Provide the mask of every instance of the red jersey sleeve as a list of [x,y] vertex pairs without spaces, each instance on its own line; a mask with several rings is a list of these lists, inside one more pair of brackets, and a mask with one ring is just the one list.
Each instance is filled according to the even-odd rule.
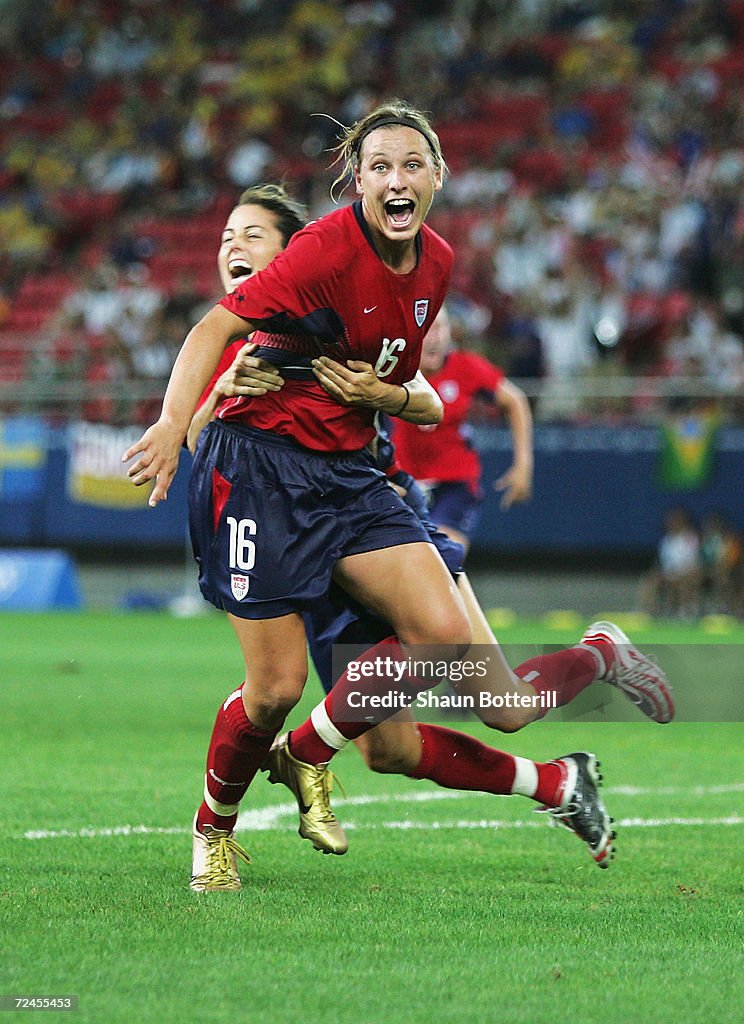
[[472,381],[472,393],[485,392],[492,394],[498,389],[505,377],[504,371],[476,353],[461,353],[461,357],[467,361],[466,365]]
[[310,225],[295,235],[286,249],[275,258],[269,266],[244,282],[234,291],[221,300],[220,304],[236,315],[257,324],[268,333],[311,335],[327,343],[335,343],[344,333],[344,325],[333,305],[333,291],[341,269],[333,266],[331,254],[339,250],[333,242],[335,225],[321,220]]

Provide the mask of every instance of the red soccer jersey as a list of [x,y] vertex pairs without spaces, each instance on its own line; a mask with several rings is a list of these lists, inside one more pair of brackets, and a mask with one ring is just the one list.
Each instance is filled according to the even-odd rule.
[[481,391],[493,395],[504,379],[503,371],[475,353],[455,350],[449,353],[441,369],[428,379],[441,398],[444,406],[444,415],[441,423],[434,426],[420,426],[397,420],[393,437],[399,464],[416,479],[431,482],[466,482],[473,490],[477,489],[481,470],[479,457],[469,442],[467,420],[473,397]]
[[217,382],[222,375],[232,364],[239,350],[245,343],[246,339],[239,339],[226,347],[214,373],[199,399],[197,405],[197,410],[203,406]]
[[[269,266],[246,281],[220,302],[230,311],[263,327],[252,338],[261,345],[256,354],[282,365],[307,365],[313,355],[322,351],[341,362],[354,358],[373,364],[379,377],[394,385],[413,379],[419,365],[422,341],[444,300],[451,272],[452,250],[444,240],[424,224],[417,240],[417,266],[407,275],[394,274],[378,257],[361,212],[360,202],[333,212],[294,235],[288,247]],[[374,411],[341,406],[313,379],[288,379],[280,392],[270,392],[256,400],[230,399],[220,405],[217,416],[292,437],[304,447],[328,451],[358,450],[374,438]]]

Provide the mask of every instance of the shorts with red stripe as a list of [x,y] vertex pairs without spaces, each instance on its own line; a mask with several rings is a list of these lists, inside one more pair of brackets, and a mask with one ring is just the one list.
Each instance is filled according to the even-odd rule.
[[312,610],[327,595],[335,562],[348,555],[430,540],[428,533],[414,514],[391,488],[368,451],[325,453],[302,448],[289,438],[238,424],[213,421],[202,432],[194,459],[189,486],[189,518],[192,543],[199,570],[199,584],[204,598],[217,607],[242,618],[259,619]]

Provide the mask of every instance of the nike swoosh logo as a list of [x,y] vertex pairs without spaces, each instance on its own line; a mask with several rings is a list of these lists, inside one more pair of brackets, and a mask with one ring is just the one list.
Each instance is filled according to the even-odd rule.
[[370,313],[376,309],[377,307],[378,309],[377,305],[367,308],[365,306],[364,311],[365,315],[366,314]]

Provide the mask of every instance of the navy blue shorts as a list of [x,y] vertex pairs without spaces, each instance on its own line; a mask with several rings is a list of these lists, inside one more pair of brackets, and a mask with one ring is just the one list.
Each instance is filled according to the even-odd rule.
[[[332,584],[326,600],[304,616],[307,635],[312,660],[324,689],[328,693],[333,685],[332,651],[334,644],[350,644],[364,649],[374,645],[392,634],[392,626],[352,599],[337,584]],[[463,548],[437,529],[428,517],[426,497],[414,479],[400,471],[391,479],[407,491],[405,501],[413,510],[427,531],[428,538],[435,545],[451,574],[456,577],[463,570]]]
[[479,519],[482,496],[473,492],[467,483],[440,483],[431,487],[428,491],[429,515],[437,525],[450,527],[458,531],[470,539],[475,530]]
[[199,586],[204,597],[215,606],[245,619],[265,619],[308,610],[327,596],[335,563],[344,556],[410,543],[430,541],[428,532],[390,486],[368,452],[321,453],[302,448],[287,438],[240,425],[213,421],[202,432],[194,459],[189,486],[189,515],[192,544],[199,569]]

